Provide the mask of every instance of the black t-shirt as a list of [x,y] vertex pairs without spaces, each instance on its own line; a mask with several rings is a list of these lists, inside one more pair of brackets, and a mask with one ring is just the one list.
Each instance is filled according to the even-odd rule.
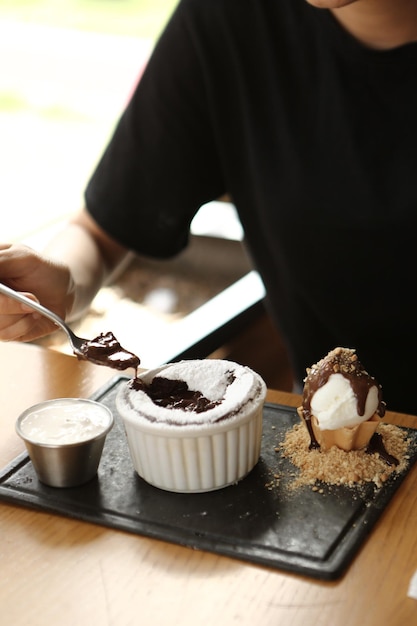
[[287,342],[298,380],[302,381],[306,368],[338,345],[356,348],[361,362],[381,382],[389,409],[417,413],[417,398],[412,394],[417,343],[412,293],[416,287],[417,252],[415,243],[417,215],[417,43],[384,52],[367,49],[342,30],[330,12],[313,8],[303,0],[182,0],[160,39],[133,96],[86,190],[87,209],[109,234],[139,253],[159,257],[173,256],[187,244],[190,222],[200,205],[229,192],[238,211],[252,258],[264,281],[272,313]]

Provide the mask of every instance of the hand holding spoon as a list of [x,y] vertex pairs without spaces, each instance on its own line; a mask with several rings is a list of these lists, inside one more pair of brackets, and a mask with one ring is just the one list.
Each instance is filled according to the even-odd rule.
[[90,340],[77,336],[62,318],[39,303],[8,287],[0,282],[0,293],[16,300],[24,304],[43,315],[51,320],[66,333],[74,354],[80,359],[87,360],[99,365],[105,365],[119,370],[123,370],[132,367],[137,370],[140,363],[139,357],[123,348],[112,333],[101,334],[94,339]]

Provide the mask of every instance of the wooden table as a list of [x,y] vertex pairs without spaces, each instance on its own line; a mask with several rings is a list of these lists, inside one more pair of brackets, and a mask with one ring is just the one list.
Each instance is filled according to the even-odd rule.
[[[323,582],[159,541],[74,520],[0,503],[0,623],[16,626],[80,626],[95,624],[102,626],[198,626],[203,625],[276,626],[280,625],[355,626],[406,626],[417,623],[417,601],[406,597],[409,581],[417,566],[417,467],[410,472],[344,576],[336,582]],[[14,430],[14,423],[19,413],[28,406],[44,399],[63,396],[87,397],[113,376],[114,372],[38,346],[0,342],[1,376],[0,465],[4,466],[24,449]],[[270,390],[268,400],[297,407],[299,396]],[[417,425],[416,418],[389,412],[388,421],[412,427]]]

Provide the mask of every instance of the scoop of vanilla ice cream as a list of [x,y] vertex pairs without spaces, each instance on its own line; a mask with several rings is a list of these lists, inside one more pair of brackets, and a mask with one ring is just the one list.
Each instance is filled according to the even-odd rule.
[[345,427],[352,427],[371,418],[377,410],[379,402],[378,393],[378,387],[375,385],[370,387],[368,393],[365,405],[365,410],[363,415],[358,414],[357,398],[348,379],[340,373],[333,373],[329,378],[327,382],[315,392],[311,400],[311,413],[317,418],[320,428],[324,430],[333,430]]

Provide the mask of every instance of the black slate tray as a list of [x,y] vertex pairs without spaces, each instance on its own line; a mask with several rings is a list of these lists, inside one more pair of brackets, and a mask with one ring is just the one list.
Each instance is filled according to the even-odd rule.
[[[252,562],[321,579],[337,579],[343,574],[406,475],[406,471],[391,478],[378,490],[373,484],[356,488],[323,486],[323,493],[312,492],[311,487],[301,488],[290,494],[287,487],[295,468],[274,449],[287,431],[299,419],[294,408],[266,403],[264,411],[264,425],[261,458],[254,470],[239,483],[221,490],[200,494],[180,494],[163,491],[149,485],[135,474],[129,455],[123,426],[116,412],[114,402],[118,387],[126,381],[125,377],[117,376],[92,397],[111,407],[115,416],[115,425],[107,438],[97,477],[85,485],[77,488],[59,489],[48,487],[39,482],[26,452],[0,472],[0,500],[70,517]],[[417,430],[406,429],[412,442],[410,468],[417,458]],[[268,488],[275,473],[281,476],[279,484]]]

